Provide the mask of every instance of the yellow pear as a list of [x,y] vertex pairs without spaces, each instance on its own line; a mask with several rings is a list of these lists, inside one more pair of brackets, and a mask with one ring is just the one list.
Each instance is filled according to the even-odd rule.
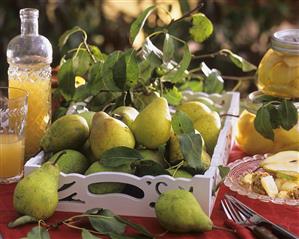
[[131,148],[135,148],[135,139],[133,134],[127,125],[121,121],[110,116],[104,112],[97,112],[94,116],[92,121],[92,125],[90,135],[90,144],[93,155],[98,159],[100,158],[103,152],[109,149],[120,146],[125,146]]
[[189,102],[185,102],[178,106],[177,105],[177,110],[178,110],[182,111],[188,115],[193,122],[194,122],[203,115],[211,113],[211,109],[206,105],[205,104],[198,101],[187,101]]
[[[128,106],[121,106],[117,108],[111,113],[118,115],[120,117],[119,119],[125,123],[130,129],[131,127],[131,126],[134,121],[138,115],[139,113],[134,107]],[[119,117],[115,117],[117,118]]]
[[150,149],[154,149],[163,144],[167,142],[170,136],[171,130],[171,118],[167,101],[164,97],[159,97],[154,100],[142,111],[139,114],[135,120],[132,125],[132,130],[135,136],[137,142],[141,144]]

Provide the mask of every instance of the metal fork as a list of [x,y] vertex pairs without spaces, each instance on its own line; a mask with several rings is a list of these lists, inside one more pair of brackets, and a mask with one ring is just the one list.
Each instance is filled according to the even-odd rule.
[[222,207],[228,219],[232,220],[233,221],[238,224],[242,225],[250,229],[255,236],[260,239],[278,239],[273,233],[266,228],[265,227],[256,225],[247,220],[247,218],[227,199],[222,199],[221,202]]
[[261,224],[269,226],[272,231],[279,236],[284,239],[299,239],[296,235],[290,232],[278,225],[265,218],[257,213],[241,202],[234,197],[229,195],[225,195],[225,199],[231,203],[234,207],[238,209],[240,213],[244,216],[246,221],[251,223],[254,224],[259,225]]

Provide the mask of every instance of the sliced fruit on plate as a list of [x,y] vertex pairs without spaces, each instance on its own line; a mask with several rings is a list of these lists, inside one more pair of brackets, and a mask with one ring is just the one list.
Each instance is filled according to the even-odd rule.
[[278,193],[278,189],[276,185],[273,177],[271,176],[266,176],[261,178],[261,183],[264,189],[268,195],[269,196],[274,198]]
[[282,174],[294,177],[299,178],[299,151],[282,151],[267,158],[260,163],[260,166],[264,168],[265,170],[277,173],[278,171],[281,175]]

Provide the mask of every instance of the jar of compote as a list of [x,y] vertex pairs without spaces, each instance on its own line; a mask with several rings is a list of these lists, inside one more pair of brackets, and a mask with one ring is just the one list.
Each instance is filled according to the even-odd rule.
[[299,29],[290,29],[279,31],[274,33],[271,39],[271,47],[266,53],[262,59],[259,65],[258,70],[258,79],[257,83],[259,90],[263,92],[264,94],[286,98],[299,98]]

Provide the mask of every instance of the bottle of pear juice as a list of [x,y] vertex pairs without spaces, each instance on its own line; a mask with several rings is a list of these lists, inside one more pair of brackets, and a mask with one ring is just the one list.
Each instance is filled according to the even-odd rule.
[[38,152],[40,148],[40,140],[50,123],[51,115],[51,69],[50,65],[52,61],[52,47],[47,38],[38,34],[38,21],[39,11],[36,9],[27,8],[20,10],[21,28],[21,35],[14,37],[9,43],[7,49],[7,60],[9,64],[8,75],[10,87],[17,87],[26,90],[28,93],[28,113],[25,137],[25,153],[27,159]]

